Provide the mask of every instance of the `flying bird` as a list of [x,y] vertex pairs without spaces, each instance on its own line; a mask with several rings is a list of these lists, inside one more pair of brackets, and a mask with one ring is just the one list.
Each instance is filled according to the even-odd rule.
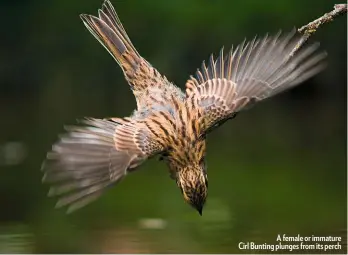
[[202,66],[186,81],[186,88],[184,92],[161,74],[137,52],[109,0],[105,0],[97,16],[82,14],[81,19],[89,31],[107,50],[120,66],[136,100],[137,107],[131,116],[120,118],[86,118],[80,121],[80,125],[66,127],[66,131],[53,146],[42,166],[44,174],[43,181],[51,184],[49,195],[58,196],[57,207],[66,206],[68,213],[76,210],[96,199],[109,187],[117,183],[130,172],[136,171],[142,163],[156,155],[168,165],[170,175],[181,191],[185,201],[192,206],[201,214],[208,195],[208,180],[205,161],[206,153],[206,138],[209,133],[242,111],[265,99],[291,88],[316,74],[323,69],[326,54],[318,50],[319,44],[307,44],[293,56],[289,56],[301,38],[296,32],[281,33],[245,41],[225,54],[222,48],[217,58],[211,56],[207,65],[203,62]]

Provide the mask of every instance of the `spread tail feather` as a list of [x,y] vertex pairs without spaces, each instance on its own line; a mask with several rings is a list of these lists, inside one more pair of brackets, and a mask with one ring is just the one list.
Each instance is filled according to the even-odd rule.
[[[80,16],[86,27],[92,34],[107,50],[113,57],[123,70],[125,77],[134,93],[137,101],[138,108],[141,108],[145,105],[147,105],[148,98],[142,96],[148,92],[149,88],[156,87],[165,86],[169,84],[169,81],[162,75],[148,62],[143,58],[142,58],[133,45],[119,19],[114,8],[109,0],[105,0],[99,12],[98,17],[92,15],[82,14]],[[175,93],[180,93],[176,87],[171,86]]]
[[131,42],[117,15],[115,10],[109,0],[105,0],[101,10],[99,8],[99,18],[91,15],[83,14],[79,15],[87,28],[93,35],[107,50],[113,57],[121,67],[125,73],[134,73],[137,69],[143,60]]

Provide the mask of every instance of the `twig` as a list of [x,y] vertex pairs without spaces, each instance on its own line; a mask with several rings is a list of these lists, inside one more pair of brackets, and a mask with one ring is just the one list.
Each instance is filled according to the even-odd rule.
[[318,28],[322,25],[331,21],[336,17],[345,13],[347,13],[347,4],[337,4],[334,6],[334,10],[328,13],[325,13],[324,15],[317,19],[304,26],[303,26],[299,29],[298,30],[299,33],[303,33],[303,35],[301,39],[297,44],[291,53],[289,57],[292,57],[301,47],[309,38],[311,35],[315,33]]

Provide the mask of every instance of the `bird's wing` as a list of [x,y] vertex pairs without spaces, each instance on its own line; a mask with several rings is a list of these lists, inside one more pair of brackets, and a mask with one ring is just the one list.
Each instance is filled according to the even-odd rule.
[[296,55],[290,58],[290,54],[301,38],[295,35],[295,31],[283,35],[279,32],[276,36],[266,36],[261,39],[255,39],[247,43],[245,41],[234,50],[232,49],[226,57],[221,49],[219,57],[216,60],[211,56],[208,68],[203,61],[202,68],[197,70],[196,77],[191,76],[186,85],[186,94],[189,107],[194,108],[196,107],[200,113],[202,125],[202,135],[214,128],[220,125],[227,120],[234,117],[237,113],[260,101],[292,87],[300,83],[314,75],[323,69],[326,54],[318,51],[319,44],[306,45],[296,53]]
[[111,120],[99,119],[84,119],[84,126],[66,127],[68,133],[64,134],[58,142],[52,147],[52,151],[48,153],[47,159],[43,164],[42,169],[44,173],[43,181],[52,184],[49,195],[56,196],[60,196],[57,207],[68,206],[68,212],[71,212],[89,203],[99,197],[106,188],[114,184],[120,180],[130,171],[135,168],[148,158],[162,151],[162,146],[154,140],[151,132],[147,129],[138,125],[130,119],[115,119]]
[[84,24],[91,33],[107,50],[121,67],[133,91],[141,93],[150,86],[164,84],[168,83],[167,79],[163,76],[143,58],[142,58],[133,45],[126,32],[114,8],[109,0],[105,0],[102,6],[98,13],[99,13],[98,17],[85,14],[81,14],[80,16]]

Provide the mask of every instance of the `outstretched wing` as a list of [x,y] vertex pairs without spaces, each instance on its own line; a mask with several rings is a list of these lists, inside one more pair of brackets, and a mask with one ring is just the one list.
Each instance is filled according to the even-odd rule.
[[122,69],[128,82],[135,93],[143,93],[150,86],[159,85],[168,83],[167,79],[163,76],[143,58],[142,58],[133,45],[126,32],[114,8],[109,0],[105,0],[101,8],[98,13],[99,13],[98,17],[85,14],[79,15],[87,28],[91,33],[107,50],[113,57]]
[[152,139],[152,135],[150,131],[130,119],[117,119],[109,120],[93,118],[82,121],[88,126],[74,127],[66,127],[68,133],[63,135],[60,140],[53,146],[52,151],[48,153],[47,159],[43,164],[42,169],[44,173],[43,181],[52,184],[49,193],[50,196],[61,196],[56,207],[68,206],[68,212],[71,212],[89,203],[99,197],[106,188],[116,183],[130,171],[135,168],[148,158],[160,152],[163,148],[159,144]]
[[234,117],[238,112],[251,106],[260,101],[275,95],[300,83],[314,75],[323,69],[326,54],[318,51],[318,44],[314,44],[305,46],[294,56],[290,58],[290,54],[301,37],[295,35],[295,31],[291,33],[283,35],[279,32],[277,35],[253,40],[245,44],[245,41],[234,50],[232,49],[226,57],[221,49],[219,57],[215,61],[212,55],[208,68],[203,61],[201,70],[197,70],[196,77],[191,77],[186,84],[186,90],[187,102],[191,102],[193,108],[196,106],[202,116],[200,119],[202,126],[202,135],[229,119]]

